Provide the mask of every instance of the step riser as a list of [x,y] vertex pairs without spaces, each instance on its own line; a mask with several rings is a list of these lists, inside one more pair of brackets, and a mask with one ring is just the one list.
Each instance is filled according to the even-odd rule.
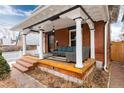
[[20,71],[24,73],[28,71],[23,71],[18,68],[14,66],[13,67]]
[[[23,68],[23,70],[15,65],[13,63],[13,67],[17,69],[22,72],[27,72],[28,71],[28,67],[27,70],[24,70]],[[17,64],[17,63],[16,62],[16,64]]]
[[29,66],[20,62],[17,61],[15,62],[27,68],[29,68],[33,67],[33,65]]
[[35,68],[36,67],[31,67],[27,69],[29,70],[23,71],[17,67],[16,66],[12,66],[22,72],[26,72],[30,70],[34,70]]

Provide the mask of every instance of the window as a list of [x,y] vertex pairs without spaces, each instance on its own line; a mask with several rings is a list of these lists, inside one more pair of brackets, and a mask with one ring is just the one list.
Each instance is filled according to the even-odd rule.
[[72,46],[76,46],[76,30],[74,29],[75,30],[70,30],[70,44],[68,45]]

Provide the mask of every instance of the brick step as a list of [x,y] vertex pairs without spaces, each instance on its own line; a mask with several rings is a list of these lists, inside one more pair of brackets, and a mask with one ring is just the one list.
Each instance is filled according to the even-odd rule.
[[23,57],[20,59],[19,60],[27,62],[31,64],[36,64],[37,62],[38,61],[34,60],[24,57]]
[[13,66],[15,68],[22,72],[24,72],[28,71],[28,68],[24,67],[21,65],[17,63],[14,63]]
[[33,64],[20,60],[18,60],[15,62],[27,68],[29,68],[33,67]]

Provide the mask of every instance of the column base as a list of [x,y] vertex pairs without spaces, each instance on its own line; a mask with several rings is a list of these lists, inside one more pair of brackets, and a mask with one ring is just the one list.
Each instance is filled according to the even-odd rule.
[[93,59],[95,59],[95,56],[91,56],[90,58]]
[[22,56],[26,56],[26,53],[25,53],[23,54],[22,55]]
[[39,59],[45,59],[43,57],[39,57]]
[[75,67],[78,68],[83,68],[83,63],[82,65],[80,64],[76,64]]
[[41,60],[45,58],[43,56],[39,56],[39,60],[40,58]]

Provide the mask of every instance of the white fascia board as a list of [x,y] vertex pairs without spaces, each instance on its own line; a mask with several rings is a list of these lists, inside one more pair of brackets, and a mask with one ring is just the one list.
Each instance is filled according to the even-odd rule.
[[76,9],[71,11],[64,14],[59,17],[62,18],[67,18],[74,19],[79,17],[83,17],[81,18],[86,19],[87,17],[85,13],[79,8]]
[[80,17],[80,8],[78,8],[76,9],[71,11],[61,15],[60,18],[67,18],[74,19],[78,17]]

